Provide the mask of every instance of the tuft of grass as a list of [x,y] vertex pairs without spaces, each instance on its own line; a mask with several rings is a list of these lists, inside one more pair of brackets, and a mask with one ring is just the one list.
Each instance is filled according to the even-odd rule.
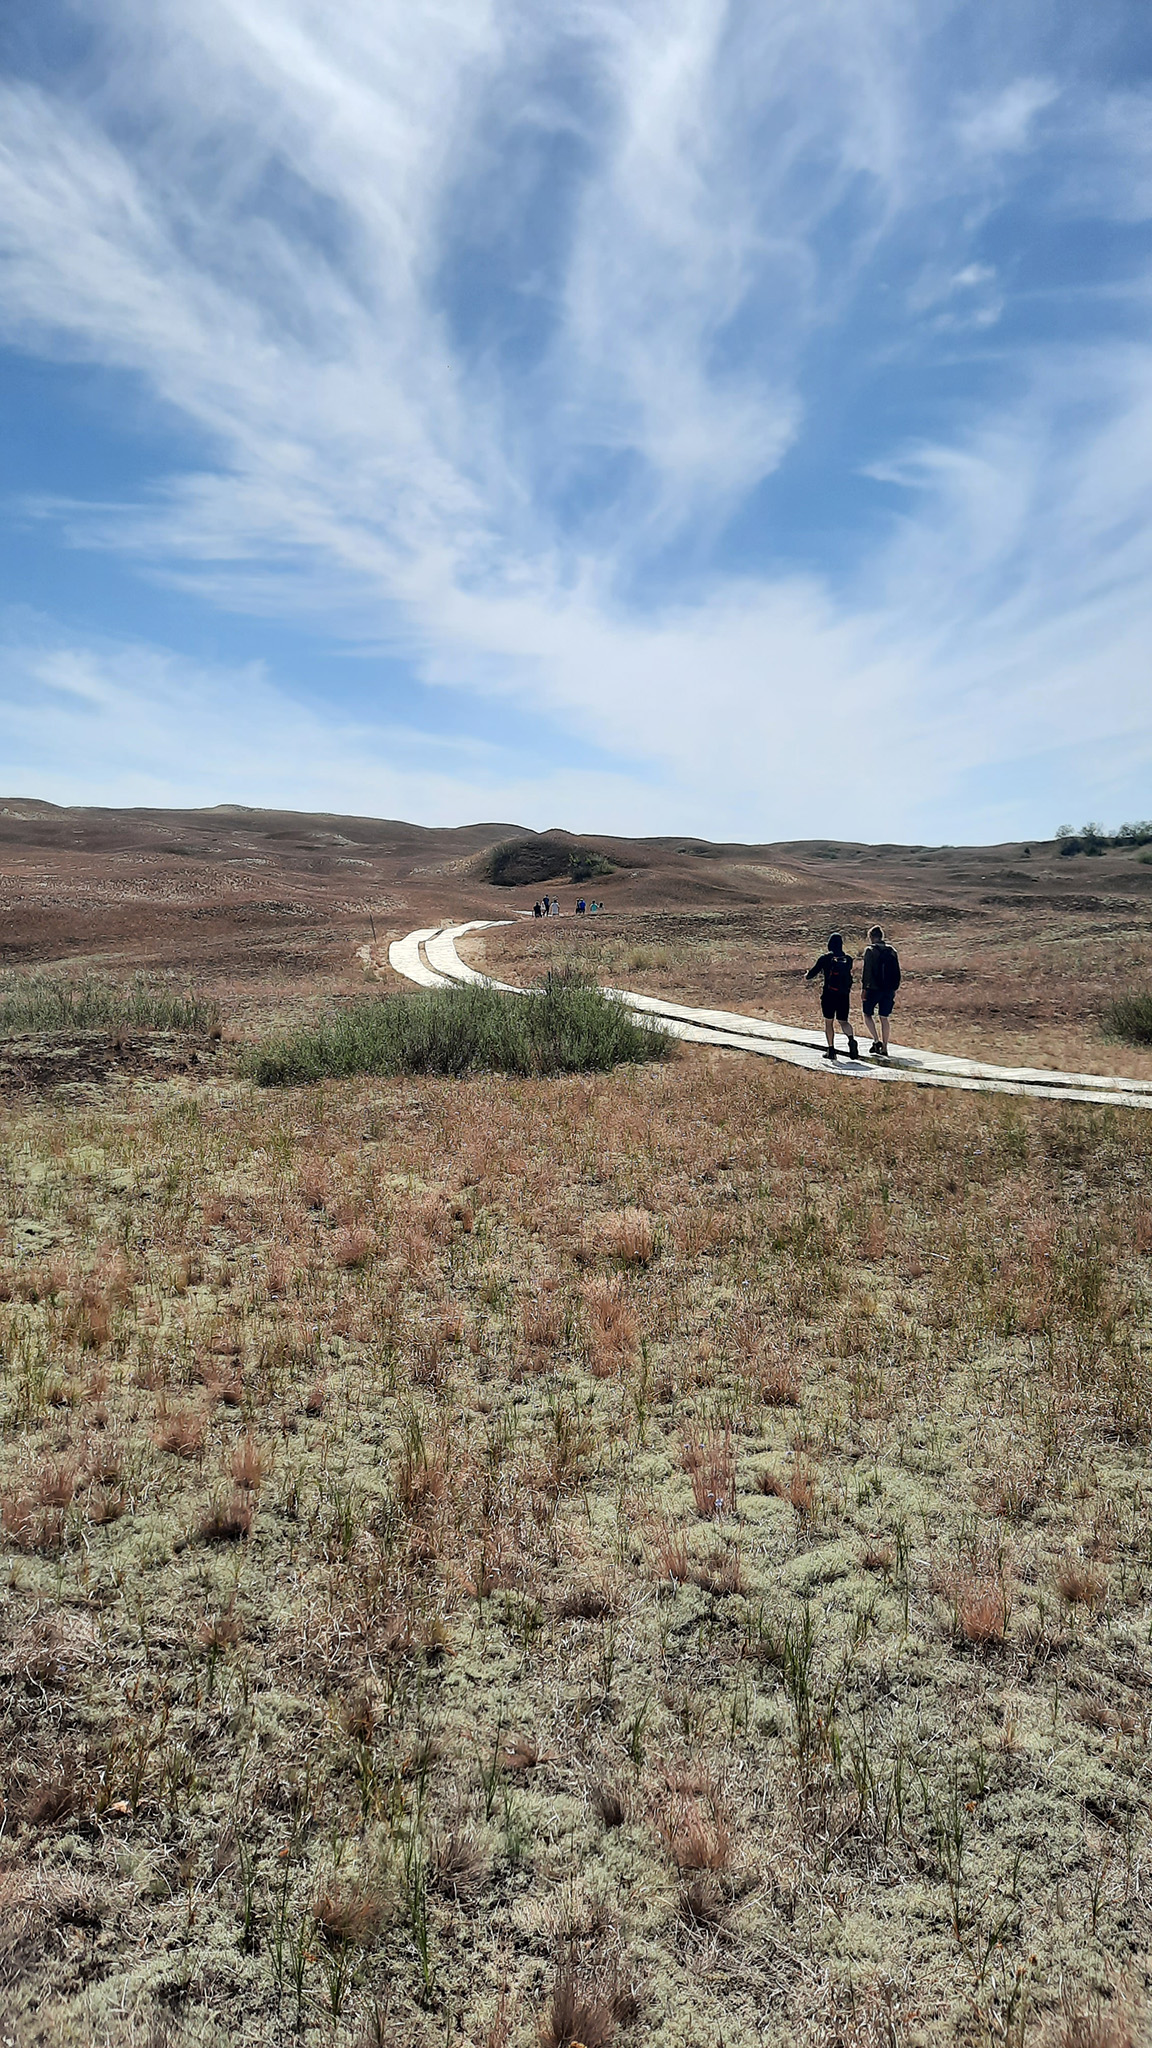
[[707,1934],[715,1934],[723,1928],[731,1910],[730,1902],[716,1884],[698,1879],[685,1886],[679,1905],[680,1919],[691,1929]]
[[489,1865],[483,1847],[472,1830],[462,1827],[455,1827],[433,1842],[430,1860],[430,1881],[439,1892],[458,1901],[470,1896],[480,1887]]
[[212,1505],[203,1515],[198,1525],[198,1534],[204,1542],[212,1544],[239,1541],[249,1536],[252,1522],[252,1508],[246,1499],[238,1492],[229,1503]]
[[1152,1045],[1152,991],[1132,993],[1113,1001],[1105,1015],[1104,1026],[1106,1035],[1132,1045]]
[[659,1029],[633,1021],[622,1005],[575,976],[557,973],[521,996],[478,985],[356,1003],[317,1025],[253,1047],[242,1060],[242,1069],[260,1085],[290,1085],[361,1073],[396,1075],[403,1073],[462,1075],[494,1070],[531,1077],[609,1070],[618,1065],[667,1058],[673,1045]]
[[734,1847],[730,1828],[724,1818],[717,1814],[690,1813],[663,1832],[679,1872],[719,1872],[727,1870],[732,1863]]
[[603,1229],[604,1249],[624,1265],[647,1266],[656,1254],[656,1236],[652,1218],[648,1212],[634,1207],[630,1207],[606,1219]]
[[220,1006],[214,999],[180,994],[157,988],[140,979],[127,987],[90,976],[78,983],[48,975],[31,975],[14,980],[0,996],[0,1038],[26,1034],[105,1029],[128,1029],[187,1032],[212,1036],[220,1036]]
[[802,1386],[799,1371],[791,1358],[786,1356],[764,1362],[761,1393],[765,1405],[776,1407],[797,1407],[801,1402]]
[[615,2037],[617,2022],[612,2000],[595,1981],[582,1978],[573,1961],[569,1959],[562,1964],[557,1976],[550,2003],[537,2037],[540,2048],[608,2048]]
[[682,1469],[688,1474],[698,1515],[706,1520],[734,1513],[736,1503],[735,1456],[730,1429],[720,1430],[712,1428],[695,1437],[686,1437],[682,1444],[680,1461]]
[[1056,1586],[1062,1600],[1069,1605],[1080,1604],[1093,1608],[1101,1602],[1107,1589],[1105,1576],[1089,1564],[1071,1558],[1063,1561],[1056,1571]]
[[628,1798],[612,1785],[596,1782],[592,1787],[590,1793],[591,1804],[599,1816],[606,1831],[611,1831],[624,1825],[628,1817]]
[[79,1812],[84,1801],[73,1767],[67,1766],[38,1779],[29,1788],[24,1799],[20,1816],[27,1827],[36,1830],[51,1827]]
[[1043,2037],[1043,2048],[1139,2048],[1145,2036],[1140,2016],[1125,1999],[1121,1998],[1112,2008],[1101,2006],[1094,2012],[1080,2013],[1067,2011],[1050,2021]]
[[324,1939],[333,1946],[367,1945],[375,1939],[379,1931],[383,1915],[382,1901],[375,1889],[354,1881],[331,1884],[314,1899],[312,1910],[314,1922]]
[[152,1432],[153,1440],[159,1449],[177,1456],[190,1459],[198,1456],[203,1448],[205,1433],[205,1423],[203,1417],[193,1410],[185,1409],[164,1418]]

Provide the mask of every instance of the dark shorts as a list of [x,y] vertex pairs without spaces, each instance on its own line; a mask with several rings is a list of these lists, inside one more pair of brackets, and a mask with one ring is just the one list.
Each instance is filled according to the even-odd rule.
[[871,1018],[877,1010],[882,1018],[888,1018],[892,1015],[895,995],[894,991],[886,992],[868,991],[863,996],[862,1005],[864,1017]]
[[821,997],[821,1006],[823,1017],[847,1023],[848,1018],[850,997],[846,995],[834,995],[824,992]]

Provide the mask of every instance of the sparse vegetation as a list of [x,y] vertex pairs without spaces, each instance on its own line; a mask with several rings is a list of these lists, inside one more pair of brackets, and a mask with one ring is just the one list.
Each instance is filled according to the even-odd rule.
[[1124,848],[1142,847],[1152,842],[1152,821],[1138,821],[1122,825],[1111,835],[1101,823],[1091,821],[1076,832],[1071,826],[1061,825],[1055,835],[1058,852],[1065,858],[1081,854],[1099,856],[1109,847]]
[[527,1076],[606,1071],[616,1065],[665,1058],[672,1043],[660,1030],[633,1021],[622,1006],[574,974],[550,974],[541,986],[518,997],[480,984],[359,1003],[335,1013],[324,1023],[260,1045],[247,1053],[243,1069],[261,1085],[288,1085],[359,1074],[465,1074],[491,1070]]
[[142,1031],[170,1031],[216,1037],[220,1034],[220,1006],[215,999],[178,992],[149,984],[141,978],[126,986],[92,976],[77,982],[46,974],[11,979],[0,988],[0,1039],[18,1035],[103,1030]]
[[0,2013],[13,2042],[110,2048],[431,2048],[449,2038],[500,2048],[601,2041],[615,2048],[863,2048],[914,2041],[926,2048],[1131,2048],[1146,2032],[1152,1575],[1152,1117],[1067,1103],[840,1088],[783,1067],[692,1052],[599,1074],[349,1074],[297,1095],[208,1069],[103,1094],[13,1095],[0,1146]]
[[1128,1044],[1143,1046],[1152,1044],[1152,992],[1137,992],[1117,999],[1110,1005],[1106,1015],[1106,1029],[1109,1035]]

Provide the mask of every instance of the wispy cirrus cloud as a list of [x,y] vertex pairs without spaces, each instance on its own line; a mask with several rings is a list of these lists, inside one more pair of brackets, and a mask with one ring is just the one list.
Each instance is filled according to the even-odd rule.
[[[0,89],[0,254],[5,332],[23,350],[130,371],[200,437],[197,467],[156,443],[155,482],[132,502],[39,496],[39,525],[68,549],[99,549],[224,614],[301,619],[370,670],[386,654],[392,695],[370,728],[396,761],[392,810],[473,816],[515,789],[529,820],[556,818],[555,750],[576,734],[621,764],[566,783],[587,825],[679,824],[731,833],[874,829],[872,791],[885,780],[884,835],[1038,830],[1091,770],[1090,806],[1121,805],[1146,761],[1152,355],[1134,314],[1148,286],[1146,245],[1128,247],[1091,310],[1070,226],[1089,202],[1062,194],[1076,156],[1097,213],[1137,229],[1140,150],[1118,12],[1099,15],[1093,79],[1050,44],[1039,7],[1000,39],[973,5],[865,1],[578,0],[555,22],[517,0],[413,8],[355,0],[335,13],[299,0],[104,0],[71,67],[40,73],[33,49]],[[513,751],[519,706],[551,718],[554,736],[511,767],[474,753],[446,785],[429,729],[427,782],[415,739],[396,742],[396,665],[419,690],[450,685],[454,703],[504,701]],[[294,802],[325,789],[365,743],[330,680],[303,712],[308,686],[226,661],[227,687],[295,737],[273,758]],[[163,688],[166,658],[121,606],[73,650],[106,680],[105,727]],[[190,771],[145,718],[158,780],[174,791]],[[47,754],[79,714],[42,700],[35,729]],[[216,686],[171,648],[182,689]]]

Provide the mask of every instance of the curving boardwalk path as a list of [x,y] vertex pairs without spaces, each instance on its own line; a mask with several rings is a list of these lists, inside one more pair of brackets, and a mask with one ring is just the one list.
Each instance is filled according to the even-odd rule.
[[[765,1056],[811,1070],[885,1083],[902,1081],[924,1086],[1019,1095],[1152,1110],[1152,1081],[1026,1068],[1009,1068],[892,1044],[889,1062],[865,1058],[852,1061],[843,1052],[835,1064],[823,1060],[824,1034],[725,1011],[689,1007],[628,991],[609,989],[638,1019],[655,1021],[672,1036]],[[515,921],[479,919],[416,931],[389,946],[389,963],[400,976],[429,988],[480,982],[518,994],[524,991],[480,974],[458,958],[455,942],[465,934]]]

